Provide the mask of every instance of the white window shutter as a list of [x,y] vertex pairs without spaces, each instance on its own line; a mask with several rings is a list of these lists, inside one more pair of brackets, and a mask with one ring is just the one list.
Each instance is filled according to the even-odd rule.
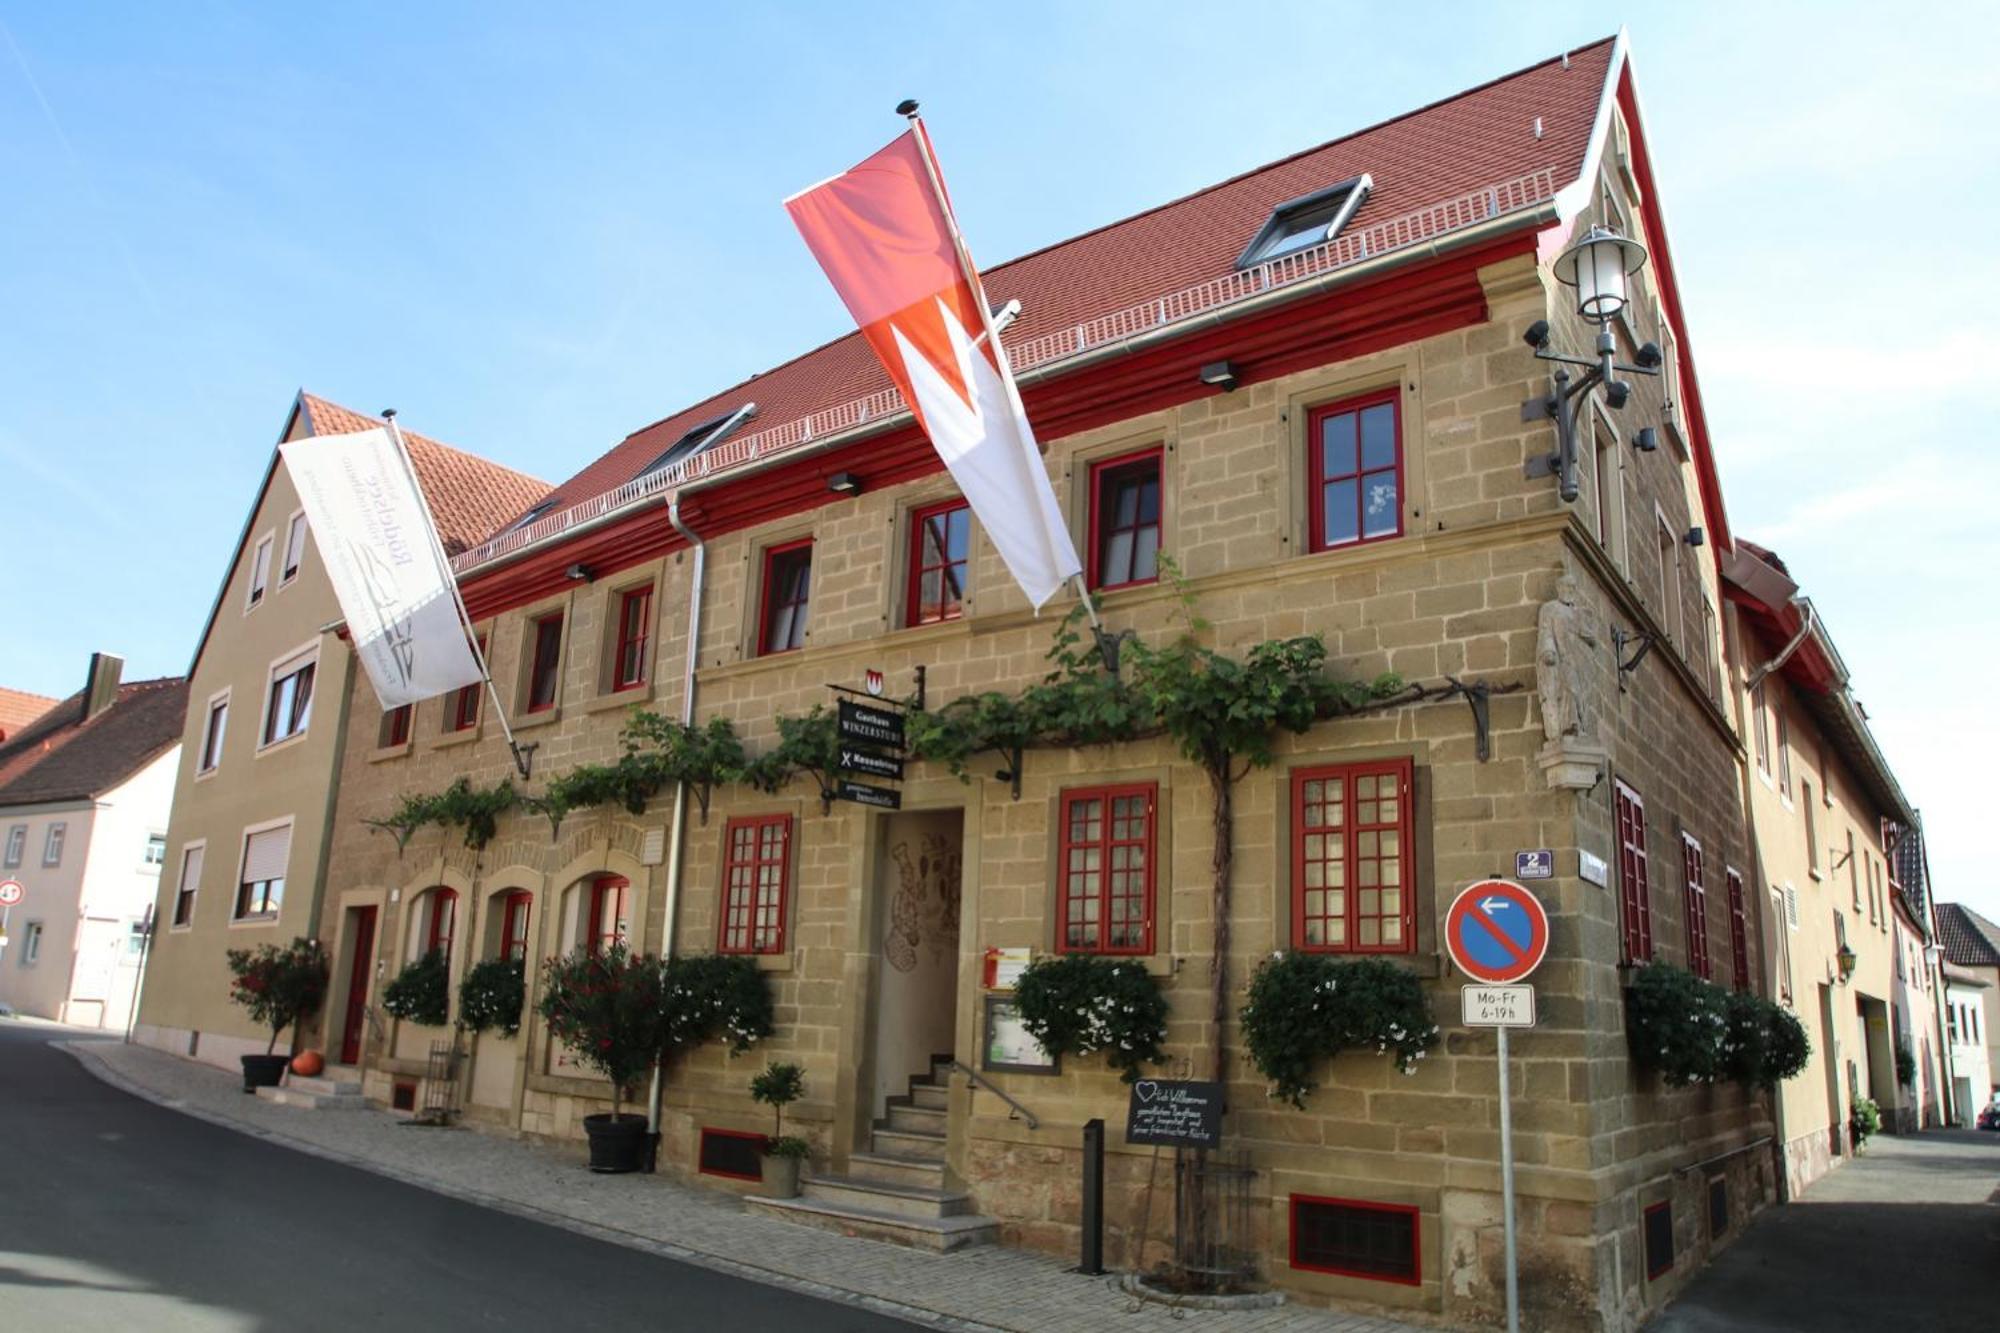
[[205,848],[198,846],[187,850],[184,854],[183,869],[179,886],[180,892],[192,892],[198,889],[201,877]]
[[290,825],[251,834],[246,847],[243,882],[251,883],[285,878],[289,855]]

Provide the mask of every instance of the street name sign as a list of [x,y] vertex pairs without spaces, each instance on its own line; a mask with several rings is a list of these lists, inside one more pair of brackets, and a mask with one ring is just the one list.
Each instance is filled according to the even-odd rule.
[[1538,898],[1524,886],[1510,880],[1490,879],[1471,884],[1456,897],[1445,916],[1445,945],[1454,963],[1474,981],[1497,985],[1523,981],[1541,962],[1547,950],[1549,932],[1547,915]]
[[1535,1023],[1535,994],[1532,985],[1469,985],[1461,987],[1462,1003],[1462,1021],[1465,1026],[1494,1027],[1532,1027]]

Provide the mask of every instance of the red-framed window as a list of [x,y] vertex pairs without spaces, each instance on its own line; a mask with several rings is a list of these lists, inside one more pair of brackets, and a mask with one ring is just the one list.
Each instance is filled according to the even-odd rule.
[[1730,940],[1733,983],[1738,990],[1746,991],[1752,989],[1748,955],[1748,928],[1744,886],[1741,874],[1733,868],[1724,868],[1730,926]]
[[499,957],[504,960],[519,960],[525,962],[528,956],[529,940],[528,932],[532,907],[532,895],[524,890],[515,890],[507,893],[503,901],[499,945]]
[[724,831],[724,855],[718,952],[737,954],[781,954],[786,948],[786,916],[792,835],[792,817],[784,814],[731,818]]
[[699,1173],[741,1180],[757,1181],[762,1178],[761,1164],[769,1138],[764,1133],[703,1126],[700,1132],[697,1163]]
[[620,690],[637,687],[646,683],[647,653],[650,635],[652,587],[648,585],[622,592],[619,597],[618,634],[615,651],[613,689]]
[[229,705],[228,697],[224,697],[210,702],[205,728],[199,771],[204,772],[212,771],[219,765],[226,728]]
[[1416,1206],[1295,1194],[1290,1196],[1289,1261],[1292,1268],[1416,1286],[1421,1284],[1420,1211]]
[[1162,533],[1162,447],[1156,446],[1091,464],[1090,477],[1089,583],[1093,588],[1108,589],[1156,582]]
[[813,543],[809,538],[768,549],[765,555],[763,575],[762,606],[758,652],[765,655],[794,650],[804,646],[809,605]]
[[1061,796],[1059,868],[1058,952],[1140,955],[1152,953],[1154,945],[1157,785],[1132,784],[1065,791]]
[[454,889],[439,887],[429,891],[426,903],[422,954],[439,953],[449,962],[453,941],[458,894]]
[[1312,951],[1405,953],[1413,950],[1415,938],[1415,895],[1410,874],[1413,863],[1412,760],[1390,760],[1294,770],[1292,777],[1292,938],[1294,947]]
[[586,925],[588,950],[593,954],[602,952],[615,945],[628,944],[630,936],[629,904],[630,900],[630,882],[621,876],[605,875],[592,881]]
[[1699,841],[1683,833],[1684,869],[1684,903],[1685,929],[1689,968],[1703,979],[1710,979],[1714,970],[1708,944],[1704,850]]
[[1402,535],[1403,457],[1399,389],[1393,388],[1317,407],[1308,414],[1310,537],[1312,550],[1325,550]]
[[533,645],[526,712],[546,711],[554,707],[559,693],[559,677],[563,624],[563,615],[559,612],[532,621]]
[[382,748],[401,746],[410,740],[412,717],[412,705],[405,704],[391,709],[383,714],[380,736],[380,744]]
[[916,510],[912,515],[906,622],[911,627],[961,618],[966,590],[969,558],[970,510],[963,498]]
[[[477,726],[480,709],[480,682],[474,682],[458,689],[448,696],[446,716],[446,731],[457,732],[469,730]],[[476,639],[479,655],[483,658],[486,643],[485,636],[481,635]]]
[[265,746],[295,736],[305,731],[309,723],[316,666],[315,659],[305,661],[274,677],[271,681],[262,741]]
[[1621,908],[1622,962],[1642,964],[1653,957],[1644,804],[1636,791],[1622,782],[1616,782],[1614,791],[1615,813],[1619,851]]

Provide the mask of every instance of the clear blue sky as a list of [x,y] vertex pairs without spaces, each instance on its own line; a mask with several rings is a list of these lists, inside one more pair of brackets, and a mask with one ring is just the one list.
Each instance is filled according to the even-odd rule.
[[[1620,16],[1492,6],[1267,5],[1248,17],[1210,3],[732,6],[367,5],[41,4],[0,0],[0,593],[5,610],[0,683],[60,695],[78,687],[91,649],[124,653],[135,676],[183,672],[292,393],[302,386],[363,411],[396,405],[412,427],[555,481],[636,427],[844,330],[847,319],[777,206],[781,197],[850,163],[896,132],[895,101],[921,96],[977,256],[994,263],[1608,34]],[[1940,891],[2000,915],[2000,890],[1976,848],[1999,731],[1982,677],[2000,653],[1994,592],[1999,272],[1991,240],[2000,191],[1991,12],[1738,5],[1650,7],[1633,24],[1636,66],[1734,526],[1784,554],[1825,615],[1909,794],[1926,811]]]

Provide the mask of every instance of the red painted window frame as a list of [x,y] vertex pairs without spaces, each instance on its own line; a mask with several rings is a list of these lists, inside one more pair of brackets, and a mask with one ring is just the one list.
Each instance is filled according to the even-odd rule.
[[1730,923],[1730,942],[1732,969],[1735,988],[1746,992],[1752,988],[1748,956],[1748,929],[1744,885],[1741,873],[1733,868],[1725,867],[1725,880]]
[[652,587],[651,583],[623,591],[619,596],[618,627],[613,667],[613,691],[637,688],[645,684],[647,677],[646,653],[650,638]]
[[[449,696],[446,731],[453,734],[473,729],[479,722],[481,682],[475,682],[459,688]],[[483,657],[486,642],[485,635],[476,637],[479,655]]]
[[[1309,411],[1307,425],[1309,546],[1312,551],[1343,550],[1405,536],[1404,506],[1407,493],[1407,464],[1400,386],[1389,387],[1316,406]],[[1329,417],[1360,411],[1383,402],[1392,406],[1395,444],[1396,520],[1394,531],[1369,536],[1365,531],[1365,498],[1361,493],[1360,478],[1388,469],[1362,469],[1357,430],[1356,471],[1329,478],[1325,473],[1321,434],[1322,423]],[[1352,476],[1357,482],[1357,537],[1329,546],[1325,530],[1324,491],[1330,480],[1342,480]]]
[[[760,1149],[770,1142],[769,1136],[759,1132],[735,1130],[703,1125],[700,1130],[701,1137],[712,1136],[722,1138],[752,1141],[758,1144]],[[698,1174],[705,1174],[728,1179],[757,1181],[762,1179],[761,1173],[738,1173],[700,1165],[704,1155],[698,1141],[696,1157]]]
[[[208,707],[199,772],[213,772],[219,765],[230,700],[226,697],[211,702]],[[220,717],[222,725],[217,725]]]
[[[262,741],[264,747],[302,735],[309,725],[310,713],[316,677],[317,657],[280,676],[273,677],[268,687]],[[284,720],[287,730],[280,732],[279,704],[285,682],[297,680],[292,691]]]
[[[1293,1193],[1289,1197],[1287,1239],[1289,1264],[1294,1270],[1326,1273],[1398,1285],[1422,1286],[1422,1232],[1421,1209],[1417,1206],[1333,1196],[1319,1196]],[[1298,1250],[1298,1212],[1300,1204],[1327,1205],[1408,1216],[1411,1220],[1412,1274],[1408,1278],[1328,1265],[1310,1264],[1301,1261]]]
[[533,895],[525,890],[511,890],[504,896],[503,903],[498,957],[503,960],[519,959],[525,963],[528,953],[528,928],[531,918]]
[[[1058,803],[1058,844],[1055,952],[1112,956],[1144,956],[1154,953],[1157,912],[1158,842],[1158,785],[1150,782],[1065,789]],[[1141,942],[1131,945],[1112,946],[1106,942],[1112,920],[1110,876],[1115,845],[1138,846],[1144,850]],[[1071,945],[1067,939],[1071,900],[1069,867],[1071,850],[1095,846],[1100,853],[1095,894],[1098,904],[1098,942],[1093,945]],[[1145,797],[1145,831],[1140,839],[1113,838],[1113,807],[1116,800],[1135,796]],[[1100,835],[1089,843],[1071,840],[1071,808],[1083,801],[1101,801]]]
[[413,706],[406,704],[388,710],[383,716],[381,748],[390,748],[407,743],[410,738]]
[[777,605],[773,603],[774,577],[779,560],[804,551],[807,576],[806,595],[797,601],[783,604],[798,607],[809,617],[811,593],[811,565],[814,540],[809,537],[768,548],[764,556],[759,609],[758,656],[764,656],[797,650],[803,647],[804,630],[799,631],[800,643],[783,647],[772,647],[771,638]]
[[[1089,475],[1089,509],[1087,543],[1087,573],[1089,585],[1094,590],[1106,591],[1158,583],[1158,556],[1164,549],[1164,446],[1156,444],[1091,463]],[[1159,515],[1153,526],[1156,530],[1155,573],[1149,577],[1129,579],[1118,583],[1104,583],[1102,569],[1104,539],[1110,535],[1103,527],[1105,484],[1117,474],[1136,470],[1146,462],[1152,465],[1158,496]],[[1148,525],[1136,522],[1131,530],[1135,533]]]
[[531,623],[533,642],[526,712],[536,713],[553,709],[560,693],[560,662],[564,614],[558,611],[535,619]]
[[[775,955],[786,952],[794,827],[790,814],[739,816],[728,820],[723,833],[721,878],[718,897],[717,950],[720,954]],[[778,869],[776,904],[768,904],[760,897],[762,870],[774,864]],[[760,911],[768,905],[774,906],[776,927],[769,937],[759,941],[757,919]],[[772,826],[783,830],[776,857],[765,855],[763,831]],[[743,899],[733,881],[737,870],[748,870],[748,900]],[[740,924],[730,920],[740,907],[744,914]],[[745,848],[739,850],[739,831],[747,836]]]
[[1705,871],[1705,854],[1700,841],[1683,832],[1684,876],[1684,924],[1690,970],[1705,980],[1712,979],[1713,963],[1708,944]]
[[1635,789],[1614,778],[1614,815],[1619,857],[1620,889],[1621,961],[1628,964],[1649,962],[1653,956],[1644,802]]
[[426,956],[433,952],[441,952],[448,965],[451,957],[459,897],[456,890],[441,886],[429,890],[425,904],[424,943],[420,956]]
[[[970,554],[970,506],[962,497],[915,509],[911,516],[905,627],[948,622],[962,617]],[[925,562],[925,531],[930,521],[939,517],[946,518],[946,538],[939,562]],[[953,560],[950,556],[949,526],[952,516],[963,514],[966,526],[967,548],[965,560]],[[922,591],[924,574],[932,570],[943,571],[940,600],[934,612],[925,606]],[[942,589],[950,587],[956,570],[957,598],[944,596]]]
[[[584,929],[588,951],[593,955],[601,953],[612,945],[629,942],[629,937],[619,935],[616,923],[621,919],[627,921],[629,930],[630,881],[622,876],[608,874],[599,876],[592,881]],[[608,931],[603,926],[605,905],[608,900],[613,904],[612,925]]]
[[[1293,769],[1291,784],[1292,946],[1305,952],[1409,954],[1416,950],[1416,893],[1411,873],[1415,863],[1413,794],[1414,763],[1409,757]],[[1307,944],[1306,840],[1309,833],[1305,817],[1305,785],[1337,777],[1346,783],[1344,801],[1350,813],[1340,834],[1343,864],[1352,871],[1345,886],[1345,942],[1338,944]],[[1361,922],[1358,841],[1364,832],[1395,831],[1400,843],[1403,941],[1394,945],[1363,945],[1358,942]],[[1394,824],[1358,825],[1354,817],[1353,781],[1364,776],[1392,776],[1397,784],[1399,815]],[[1375,919],[1386,919],[1377,911]]]

